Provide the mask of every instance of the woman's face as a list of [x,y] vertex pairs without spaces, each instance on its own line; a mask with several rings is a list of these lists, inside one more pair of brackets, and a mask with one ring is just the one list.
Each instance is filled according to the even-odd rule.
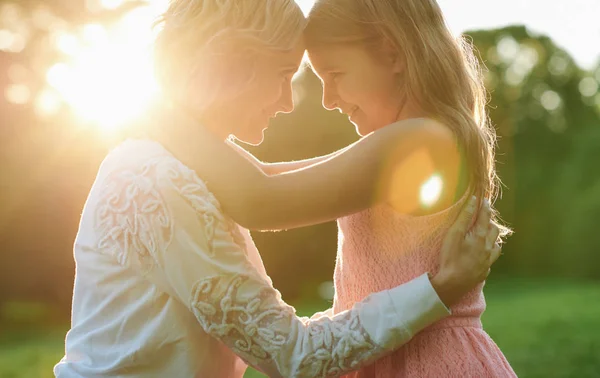
[[[292,50],[284,52],[271,52],[264,54],[258,54],[255,64],[239,69],[235,69],[226,76],[232,81],[226,84],[242,89],[237,89],[238,93],[226,101],[217,105],[211,113],[213,117],[218,119],[218,128],[227,135],[233,135],[238,139],[249,144],[258,145],[263,141],[264,131],[268,126],[269,120],[279,113],[290,113],[294,107],[292,96],[292,78],[299,68],[304,52],[304,45],[301,41],[296,44]],[[246,83],[249,77],[254,77],[250,85],[238,83]]]
[[323,87],[323,106],[329,110],[337,109],[348,116],[350,120],[356,127],[359,134],[363,136],[396,121],[398,117],[401,107],[398,78],[401,66],[395,57],[383,54],[379,57],[359,45],[340,45],[315,48],[308,51],[311,64],[316,74],[320,77]]

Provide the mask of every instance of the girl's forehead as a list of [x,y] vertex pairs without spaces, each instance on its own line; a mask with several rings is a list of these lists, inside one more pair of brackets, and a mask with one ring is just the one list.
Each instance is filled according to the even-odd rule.
[[328,47],[311,48],[307,50],[308,56],[312,65],[317,65],[319,69],[329,70],[342,65],[350,63],[356,58],[352,47],[342,46],[326,46]]

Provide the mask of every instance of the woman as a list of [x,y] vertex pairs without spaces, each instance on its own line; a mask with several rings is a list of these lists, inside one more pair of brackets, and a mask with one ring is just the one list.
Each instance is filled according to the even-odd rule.
[[[405,285],[376,293],[335,318],[319,314],[310,319],[299,319],[272,286],[249,234],[233,221],[254,228],[280,228],[321,222],[363,209],[386,198],[388,190],[374,191],[372,181],[358,182],[350,191],[335,193],[351,183],[347,178],[349,170],[376,176],[368,171],[375,169],[400,140],[411,137],[414,129],[410,124],[400,125],[357,146],[354,150],[373,157],[348,165],[357,159],[356,152],[343,154],[310,171],[267,177],[223,142],[231,134],[248,141],[259,142],[270,115],[291,110],[291,74],[297,69],[304,49],[300,38],[306,21],[294,1],[174,0],[164,17],[164,26],[157,41],[157,55],[162,66],[162,82],[176,106],[175,111],[161,111],[145,124],[157,126],[148,134],[154,139],[129,140],[113,150],[103,162],[84,209],[75,245],[76,272],[71,329],[67,335],[65,356],[54,369],[58,377],[154,376],[242,377],[245,366],[241,359],[272,377],[337,376],[354,370],[393,351],[426,326],[449,315],[446,309],[486,276],[501,250],[494,244],[499,228],[490,227],[489,207],[480,209],[475,233],[464,235],[477,210],[474,202],[466,208],[440,255],[441,270],[431,277],[426,273]],[[201,122],[202,126],[182,116],[181,107]],[[195,173],[180,161],[194,161]],[[331,184],[324,185],[321,178],[327,177]],[[296,188],[301,181],[305,189]]]

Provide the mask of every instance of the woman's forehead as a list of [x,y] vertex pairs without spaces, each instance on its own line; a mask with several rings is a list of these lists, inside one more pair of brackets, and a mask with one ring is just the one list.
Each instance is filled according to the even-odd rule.
[[269,55],[267,58],[276,66],[281,69],[298,69],[301,63],[305,50],[304,43],[300,40],[292,49],[284,51],[279,51]]

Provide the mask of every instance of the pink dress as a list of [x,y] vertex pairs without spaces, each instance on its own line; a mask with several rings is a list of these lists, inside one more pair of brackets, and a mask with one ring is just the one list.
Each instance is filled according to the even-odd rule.
[[[432,215],[418,217],[397,213],[389,205],[383,205],[338,220],[339,230],[338,251],[334,279],[336,295],[333,309],[335,314],[348,309],[371,293],[397,286],[427,272],[435,273],[438,269],[438,254],[445,234],[456,218],[465,199],[447,209]],[[483,329],[480,318],[486,306],[481,284],[451,308],[452,315],[419,333],[407,344],[392,354],[355,373],[345,376],[355,378],[384,378],[413,377],[418,378],[471,377],[475,378],[498,377],[517,377],[498,347]]]

